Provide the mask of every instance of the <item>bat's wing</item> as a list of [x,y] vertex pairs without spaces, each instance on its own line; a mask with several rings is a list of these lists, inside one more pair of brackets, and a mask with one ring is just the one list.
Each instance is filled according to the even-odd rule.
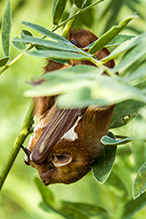
[[84,110],[85,109],[58,109],[50,122],[47,126],[45,130],[40,137],[34,148],[33,152],[32,150],[31,158],[34,163],[42,163],[48,155],[52,152],[53,148],[63,135],[72,127],[79,116],[81,116]]

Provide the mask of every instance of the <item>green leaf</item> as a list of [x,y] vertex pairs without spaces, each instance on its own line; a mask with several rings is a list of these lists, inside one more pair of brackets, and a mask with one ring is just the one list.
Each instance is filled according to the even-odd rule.
[[10,50],[10,39],[11,27],[12,23],[11,18],[12,20],[11,15],[11,7],[10,0],[8,0],[6,3],[4,12],[2,20],[2,44],[3,50],[6,56],[9,56]]
[[[112,170],[113,165],[115,160],[116,152],[117,147],[115,146],[116,147],[110,146],[106,146],[104,147],[103,148],[102,154],[96,159],[96,161],[92,164],[91,168],[92,166],[92,171],[97,181],[103,184],[106,181],[110,174]],[[113,136],[112,136],[113,138],[115,137]]]
[[[125,79],[126,83],[127,82],[135,81],[144,80],[146,75],[145,73],[146,65],[146,61],[144,61],[144,62],[140,64],[137,68],[135,66],[133,69],[133,66],[129,66],[132,68],[128,75]],[[126,68],[125,71],[127,70]]]
[[113,37],[115,38],[111,40],[107,45],[107,47],[114,46],[118,46],[122,43],[135,37],[134,35],[127,35],[119,34],[115,37]]
[[[133,118],[135,118],[142,109],[143,108],[145,107],[145,103],[139,102],[140,101],[131,100],[127,100],[120,103],[117,103],[115,107],[113,116],[112,121],[110,127],[111,128],[117,128],[125,125],[130,122]],[[136,87],[140,89],[141,90],[145,89],[146,85],[146,81],[142,81],[144,82],[139,83]],[[139,77],[139,74],[136,76]]]
[[[142,41],[145,41],[146,37],[146,32],[145,32],[141,34],[127,41],[126,41],[123,43],[109,54],[108,56],[104,57],[101,61],[103,64],[110,60],[115,58],[125,52],[132,49],[133,48],[137,45],[144,42]],[[144,48],[145,50],[145,47]]]
[[[133,87],[123,81],[122,78],[116,77],[112,78],[101,74],[101,69],[94,67],[93,71],[85,66],[83,68],[82,64],[79,68],[83,69],[87,68],[88,72],[81,74],[78,72],[78,66],[74,66],[70,68],[60,70],[51,72],[40,77],[39,79],[45,83],[35,83],[35,88],[31,91],[27,92],[27,96],[34,96],[62,94],[57,99],[57,103],[59,107],[72,107],[70,108],[79,107],[86,107],[90,105],[108,105],[123,101],[128,99],[132,99],[144,102],[146,102],[146,97],[142,91],[136,87]],[[82,57],[81,55],[74,53],[55,51],[57,52],[51,51],[46,51],[30,52],[34,55],[37,55],[43,57],[67,59],[71,58],[76,59],[81,59]]]
[[49,40],[42,39],[30,36],[28,36],[24,35],[23,38],[14,37],[12,41],[14,43],[12,44],[17,43],[27,43],[43,46],[45,47],[45,49],[49,48],[53,49],[70,51],[77,51],[75,52],[79,51],[73,47],[73,44],[68,45],[61,42],[57,42]]
[[[34,78],[35,83],[32,83],[33,87],[33,89],[26,92],[24,93],[28,96],[36,96],[41,95],[39,96],[44,96],[49,94],[50,95],[61,93],[63,93],[66,91],[73,90],[79,88],[80,88],[81,85],[88,86],[92,83],[93,79],[94,78],[100,73],[99,68],[92,66],[82,65],[78,65],[80,66],[74,66],[70,68],[63,69],[54,71],[35,78],[35,80]],[[40,81],[44,81],[44,83],[37,83]],[[88,81],[87,78],[87,74],[88,76]]]
[[47,29],[39,25],[32,23],[24,21],[22,21],[22,23],[31,28],[50,38],[54,40],[68,44],[71,44],[67,39],[57,34],[52,32],[53,31],[50,31]]
[[37,187],[40,192],[43,199],[47,204],[48,205],[52,207],[54,206],[54,198],[55,200],[54,196],[49,188],[44,185],[42,181],[38,178],[35,178],[35,182]]
[[111,192],[112,190],[114,193],[115,194],[119,197],[122,197],[120,198],[127,196],[128,194],[128,192],[126,186],[123,182],[121,178],[122,178],[120,174],[120,178],[114,171],[114,168],[113,170],[105,184],[105,186],[108,186],[108,190],[109,188]]
[[98,99],[103,98],[103,101],[105,98],[105,104],[110,104],[123,101],[129,99],[133,99],[139,101],[146,102],[146,96],[137,88],[132,86],[127,83],[125,83],[123,79],[119,77],[114,78],[110,77],[103,76],[99,76],[98,78],[99,79],[95,81],[94,87],[92,87],[92,98],[94,99]]
[[115,71],[119,71],[125,69],[126,67],[126,69],[131,66],[134,67],[135,63],[136,64],[138,63],[136,62],[144,57],[146,57],[146,51],[145,47],[146,43],[146,39],[145,41],[140,42],[136,45],[132,49],[127,51],[124,55],[121,60],[118,64],[119,65],[116,65],[114,69]]
[[50,210],[67,218],[74,219],[74,218],[89,219],[88,217],[87,217],[79,211],[70,207],[68,207],[61,201],[56,202],[55,199],[55,198],[50,189],[44,185],[42,181],[38,178],[35,178],[35,182],[37,186],[38,190],[39,190],[43,200],[43,203],[41,205],[43,208],[44,209],[50,212]]
[[64,11],[67,1],[68,0],[53,0],[52,12],[53,20],[53,24],[56,25],[58,24]]
[[4,66],[8,61],[9,59],[9,57],[5,57],[5,58],[0,59],[0,67]]
[[83,6],[87,1],[88,0],[74,0],[75,5],[79,8],[82,8]]
[[135,200],[131,200],[124,204],[125,205],[120,205],[116,212],[113,216],[113,218],[120,219],[131,219],[134,214],[136,213],[142,208],[146,205],[146,193],[145,193],[139,197]]
[[[84,25],[88,28],[92,29],[92,26],[94,22],[94,9],[92,6],[91,8],[87,10],[83,13],[78,14],[77,18],[76,19],[76,25],[79,26],[79,27]],[[91,5],[92,1],[93,0],[87,0],[86,4],[83,6],[83,8],[84,10],[87,6]],[[89,18],[90,16],[90,20]]]
[[106,145],[110,145],[115,146],[122,144],[125,144],[132,141],[133,139],[134,138],[130,137],[118,140],[116,139],[114,139],[108,136],[103,136],[101,139],[102,144]]
[[62,206],[54,212],[58,213],[64,217],[68,219],[89,219],[89,217],[88,217],[84,214],[77,210],[72,208],[73,207],[69,207],[65,206],[62,202]]
[[16,39],[18,38],[17,37],[13,38],[12,43],[17,49],[21,50],[25,50],[26,48],[26,43],[24,41],[20,41]]
[[51,49],[49,50],[41,50],[33,51],[26,53],[29,55],[40,57],[45,57],[51,59],[58,59],[71,60],[69,59],[78,60],[88,60],[88,57],[81,54],[76,53],[67,51],[55,50],[51,50]]
[[32,33],[27,30],[21,30],[21,36],[22,38],[27,35],[28,36],[33,36]]
[[102,208],[95,205],[80,203],[69,202],[63,201],[62,204],[63,202],[64,206],[69,207],[78,211],[84,214],[90,218],[93,217],[98,216],[102,217],[102,219],[106,218],[107,219],[109,215],[108,214],[106,210]]
[[94,54],[106,45],[117,35],[118,35],[119,32],[125,28],[125,26],[136,16],[131,16],[127,18],[120,22],[119,25],[115,26],[114,26],[108,31],[104,34],[96,41],[95,42],[89,51],[89,53]]
[[138,172],[137,174],[134,182],[133,193],[134,198],[138,198],[140,195],[146,191],[146,163],[144,163],[138,171]]
[[[112,47],[116,47],[120,45],[122,43],[135,37],[136,36],[131,35],[127,35],[119,34],[118,35],[114,37],[115,38],[111,40],[106,46],[106,47],[110,49]],[[89,49],[93,46],[94,42],[92,43],[83,49]]]
[[137,116],[139,112],[145,105],[145,103],[140,102],[133,100],[127,100],[120,103],[117,103],[115,107],[113,116],[112,121],[110,127],[111,128],[117,128],[125,125],[131,121],[131,120]]

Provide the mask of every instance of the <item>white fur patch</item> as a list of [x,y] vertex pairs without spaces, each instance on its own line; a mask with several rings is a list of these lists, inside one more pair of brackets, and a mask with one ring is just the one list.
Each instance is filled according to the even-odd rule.
[[71,128],[63,135],[61,139],[65,139],[68,140],[73,141],[79,138],[78,137],[78,136],[74,129],[76,129],[74,128],[78,125],[77,124],[73,124],[75,125],[71,127],[73,128]]
[[79,116],[79,117],[73,126],[63,135],[61,139],[65,139],[68,140],[73,141],[79,138],[78,137],[78,136],[76,132],[75,131],[75,127],[77,126],[79,121],[82,117],[83,116]]

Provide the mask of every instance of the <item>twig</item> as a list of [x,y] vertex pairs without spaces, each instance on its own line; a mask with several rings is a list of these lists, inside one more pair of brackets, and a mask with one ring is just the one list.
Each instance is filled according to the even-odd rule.
[[32,132],[32,115],[34,106],[35,105],[31,104],[28,111],[19,134],[16,139],[12,148],[5,162],[4,163],[2,168],[0,172],[0,190],[1,190],[5,180],[13,164],[20,149],[20,148],[19,144],[23,144],[23,143],[28,135]]

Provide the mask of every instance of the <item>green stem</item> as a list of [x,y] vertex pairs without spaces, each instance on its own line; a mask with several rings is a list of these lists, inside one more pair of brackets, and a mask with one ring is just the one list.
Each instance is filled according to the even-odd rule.
[[110,76],[117,77],[117,75],[112,71],[113,70],[109,68],[102,64],[100,60],[98,60],[95,58],[90,54],[86,52],[82,49],[78,48],[79,47],[74,46],[79,52],[81,54],[88,57],[89,61],[96,65],[98,67],[102,69],[104,70],[102,71],[104,71]]
[[79,13],[79,10],[74,4],[71,10],[69,18],[70,17],[72,17],[71,21],[70,19],[68,23],[67,21],[67,23],[63,30],[62,35],[63,37],[67,38],[69,31],[69,30],[73,25],[74,21],[76,17],[77,16],[73,16],[77,13]]
[[25,119],[19,134],[16,139],[12,148],[0,172],[0,190],[1,190],[5,180],[13,164],[20,149],[20,148],[19,144],[23,144],[23,143],[28,135],[31,133],[32,127],[32,115],[34,106],[35,105],[31,104]]
[[30,45],[29,47],[17,56],[11,61],[7,64],[4,66],[5,67],[0,70],[0,75],[7,69],[11,66],[22,57],[26,54],[25,53],[32,49],[34,46],[35,45]]

